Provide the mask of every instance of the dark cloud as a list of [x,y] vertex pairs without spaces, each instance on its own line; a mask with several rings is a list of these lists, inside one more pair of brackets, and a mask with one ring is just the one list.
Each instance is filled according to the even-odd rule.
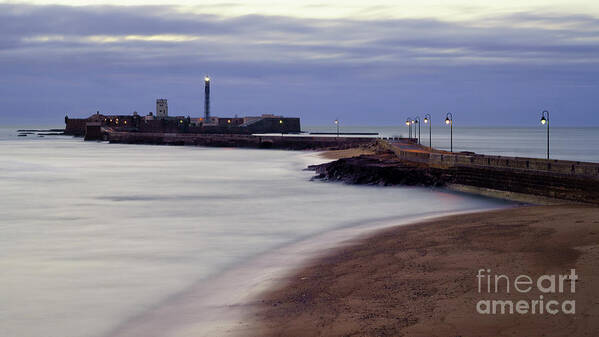
[[309,33],[312,29],[300,20],[286,17],[266,17],[255,15],[248,15],[230,18],[226,18],[208,14],[191,14],[178,11],[176,7],[162,6],[94,6],[75,7],[54,5],[50,6],[18,5],[0,4],[0,27],[3,34],[10,34],[24,36],[32,34],[102,35],[141,34],[145,35],[162,34],[174,34],[215,35],[260,33],[274,29],[281,31]]
[[[79,7],[0,4],[0,69],[2,73],[0,97],[6,102],[0,116],[9,123],[41,118],[51,122],[66,111],[78,111],[82,114],[99,109],[114,111],[151,110],[153,97],[168,96],[175,106],[185,111],[198,112],[198,80],[207,72],[215,77],[215,105],[219,111],[241,113],[277,112],[302,115],[308,122],[317,123],[342,115],[353,122],[374,124],[395,120],[398,111],[448,109],[463,111],[473,125],[486,121],[479,112],[484,103],[486,111],[504,114],[509,122],[518,122],[523,111],[543,106],[566,110],[565,123],[590,114],[599,101],[594,93],[599,87],[599,19],[583,15],[543,15],[536,13],[518,13],[473,21],[447,22],[431,19],[364,20],[340,19],[331,20],[252,15],[229,17],[181,12],[179,8],[167,6],[93,6]],[[173,40],[161,38],[170,35],[178,38]]]

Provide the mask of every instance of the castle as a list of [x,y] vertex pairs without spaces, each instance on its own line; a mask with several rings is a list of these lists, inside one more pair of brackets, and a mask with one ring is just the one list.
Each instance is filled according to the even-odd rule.
[[239,117],[212,117],[210,111],[210,79],[207,75],[204,80],[205,84],[204,107],[204,116],[199,118],[192,118],[188,116],[169,116],[167,99],[161,98],[156,100],[156,113],[150,112],[147,116],[142,116],[135,112],[131,115],[125,115],[103,114],[99,112],[87,118],[73,118],[65,117],[65,134],[77,136],[84,136],[88,138],[101,139],[101,134],[106,130],[134,132],[169,133],[227,134],[261,134],[276,133],[285,134],[301,132],[300,119],[267,114],[259,116]]

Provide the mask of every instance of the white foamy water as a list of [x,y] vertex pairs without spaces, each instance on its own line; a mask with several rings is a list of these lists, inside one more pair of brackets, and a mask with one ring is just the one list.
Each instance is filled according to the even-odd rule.
[[[144,317],[181,303],[180,296],[201,288],[203,280],[214,280],[236,268],[253,268],[253,275],[259,275],[262,266],[255,258],[280,249],[341,228],[417,218],[426,215],[506,206],[504,202],[423,188],[381,188],[309,181],[312,172],[303,171],[307,164],[322,161],[314,153],[259,150],[105,144],[64,137],[18,138],[12,134],[0,136],[0,336],[21,337],[90,337],[111,335],[132,324],[150,324]],[[218,291],[228,292],[224,284]],[[229,289],[242,294],[244,289]],[[161,331],[154,331],[153,336],[161,336]]]

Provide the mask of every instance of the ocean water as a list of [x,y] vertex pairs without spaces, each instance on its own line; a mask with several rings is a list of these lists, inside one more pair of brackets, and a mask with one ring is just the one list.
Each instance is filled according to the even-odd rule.
[[[203,284],[235,269],[252,266],[254,275],[271,266],[256,264],[255,259],[287,246],[298,245],[341,229],[385,222],[395,223],[426,216],[510,206],[506,202],[436,189],[399,187],[381,188],[309,181],[313,173],[303,170],[307,165],[325,161],[312,152],[107,144],[66,137],[17,137],[14,129],[0,129],[0,321],[0,336],[63,337],[130,336],[128,327],[156,323],[147,317],[168,307],[177,315],[186,302],[180,299],[189,297],[201,302],[197,289],[212,289]],[[177,320],[170,320],[169,336],[200,336],[202,331],[176,330]],[[228,290],[224,282],[219,289],[222,293],[244,292],[243,285]],[[151,335],[163,336],[160,323]],[[315,242],[326,245],[326,238]],[[193,321],[197,318],[190,314],[186,318]]]

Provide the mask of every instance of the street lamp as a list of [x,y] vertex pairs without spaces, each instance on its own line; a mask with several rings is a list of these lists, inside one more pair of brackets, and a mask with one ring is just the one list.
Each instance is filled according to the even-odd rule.
[[425,113],[424,123],[427,124],[430,122],[429,127],[429,146],[432,151],[432,122],[431,115],[427,113],[426,115]]
[[448,125],[450,125],[450,151],[453,152],[453,118],[452,113],[448,112],[446,115],[445,123]]
[[337,137],[339,137],[339,121],[337,118],[334,122],[335,126],[336,124],[337,132]]
[[409,137],[407,138],[411,139],[412,138],[411,127],[411,118],[408,117],[406,121],[406,125],[408,126],[409,130]]
[[[420,144],[421,132],[420,121],[419,116],[416,116],[413,121],[413,123],[417,123],[418,125],[418,144]],[[414,128],[414,133],[416,134],[415,130]]]
[[551,158],[550,157],[549,144],[550,135],[549,128],[549,113],[547,110],[543,110],[545,111],[542,111],[541,121],[540,119],[541,124],[545,125],[546,123],[547,127],[547,159]]

